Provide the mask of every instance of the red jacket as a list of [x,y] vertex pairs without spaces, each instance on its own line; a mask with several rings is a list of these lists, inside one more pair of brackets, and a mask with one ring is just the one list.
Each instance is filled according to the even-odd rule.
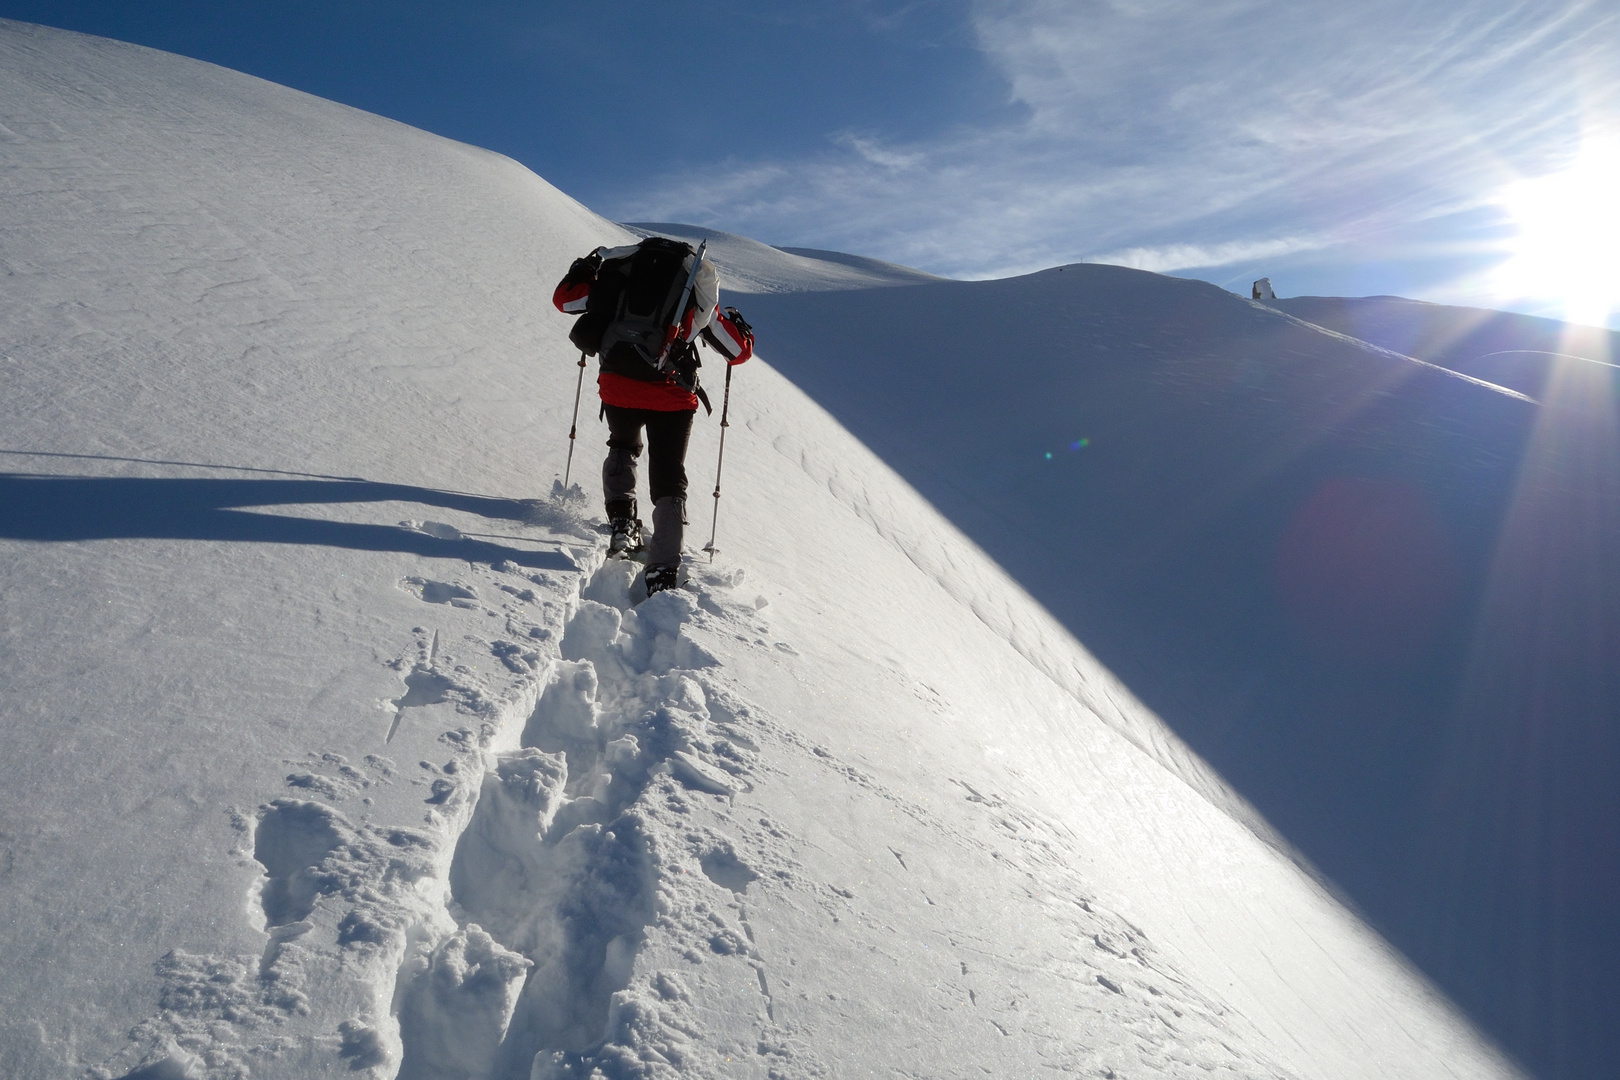
[[[598,377],[599,396],[604,403],[618,407],[664,411],[694,411],[699,404],[697,396],[674,381],[673,372],[662,380],[634,378],[604,370]],[[708,310],[702,313],[694,306],[685,311],[677,337],[688,341],[700,339],[727,359],[728,364],[741,364],[752,356],[753,336],[746,323],[719,307],[717,288]],[[577,261],[554,291],[554,307],[566,314],[584,313],[595,274],[585,267],[586,260]],[[612,258],[619,254],[622,249],[598,250],[604,257]]]
[[696,394],[672,381],[673,377],[661,382],[644,381],[611,372],[600,372],[597,381],[599,396],[604,403],[615,407],[661,411],[695,411],[699,404]]

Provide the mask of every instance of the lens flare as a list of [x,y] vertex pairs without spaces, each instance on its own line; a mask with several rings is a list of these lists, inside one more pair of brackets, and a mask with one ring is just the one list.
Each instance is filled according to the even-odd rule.
[[1498,200],[1519,227],[1512,256],[1496,270],[1495,288],[1504,299],[1547,302],[1561,307],[1564,320],[1604,326],[1612,312],[1620,307],[1620,138],[1586,139],[1576,159],[1564,171],[1515,183],[1504,190]]

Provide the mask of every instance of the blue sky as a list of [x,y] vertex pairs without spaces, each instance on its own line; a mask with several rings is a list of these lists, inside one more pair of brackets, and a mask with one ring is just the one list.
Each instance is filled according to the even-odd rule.
[[1195,276],[1243,291],[1254,276],[1270,275],[1282,295],[1388,293],[1560,314],[1563,291],[1546,266],[1574,266],[1620,299],[1620,274],[1606,265],[1620,232],[1584,227],[1593,210],[1565,216],[1523,273],[1501,272],[1526,232],[1513,214],[1515,184],[1565,169],[1590,147],[1620,139],[1620,4],[1612,0],[936,0],[869,0],[564,3],[184,2],[107,3],[0,0],[0,15],[116,37],[224,64],[513,156],[597,211],[620,220],[676,220],[737,231],[774,244],[848,249],[959,277],[1000,276],[1088,258]]

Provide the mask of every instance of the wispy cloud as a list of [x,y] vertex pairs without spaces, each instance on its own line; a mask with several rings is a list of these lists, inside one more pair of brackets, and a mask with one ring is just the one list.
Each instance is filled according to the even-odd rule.
[[887,147],[879,140],[848,133],[843,133],[833,137],[832,141],[853,151],[862,159],[870,164],[889,169],[906,169],[915,168],[925,163],[927,155],[917,152],[900,152]]
[[744,232],[772,241],[860,251],[954,276],[991,276],[1091,258],[1167,270],[1225,266],[1356,242],[1487,203],[1494,192],[1521,175],[1545,170],[1570,151],[1583,123],[1596,113],[1620,117],[1620,12],[1610,0],[1370,0],[1352,4],[1314,0],[1283,4],[1253,0],[975,0],[971,21],[980,48],[1023,111],[992,126],[961,127],[924,141],[890,142],[870,134],[831,132],[796,160],[726,164],[665,178],[613,209],[628,218],[682,219]]
[[1238,241],[1214,245],[1174,244],[1157,247],[1135,247],[1088,257],[1085,261],[1123,266],[1160,273],[1227,266],[1237,263],[1282,257],[1320,249],[1328,245],[1322,240],[1303,237],[1288,237],[1254,242]]

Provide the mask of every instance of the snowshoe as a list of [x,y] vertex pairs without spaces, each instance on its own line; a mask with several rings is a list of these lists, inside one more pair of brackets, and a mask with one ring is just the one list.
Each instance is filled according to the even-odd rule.
[[611,534],[607,550],[608,558],[626,558],[643,548],[642,525],[638,517],[613,518],[610,524]]
[[648,597],[655,594],[678,586],[679,567],[656,565],[648,567],[645,573],[645,584]]

